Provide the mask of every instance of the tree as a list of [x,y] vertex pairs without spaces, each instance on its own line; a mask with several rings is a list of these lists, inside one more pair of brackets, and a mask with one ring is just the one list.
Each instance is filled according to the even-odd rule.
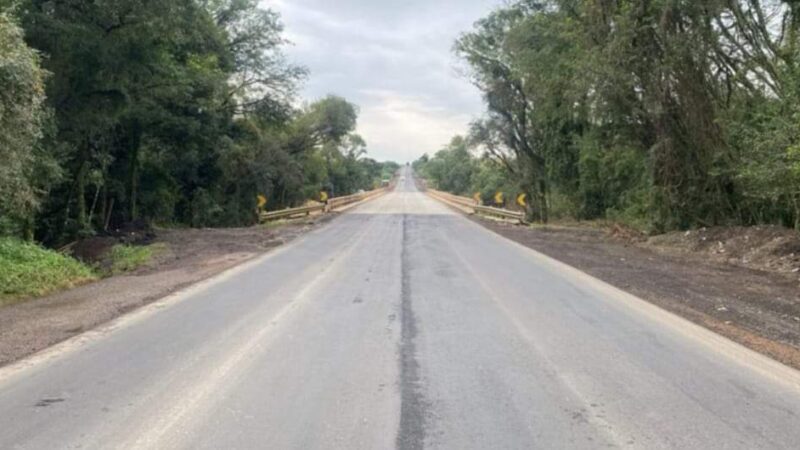
[[44,94],[45,72],[41,69],[39,55],[25,44],[22,31],[7,13],[0,12],[0,162],[0,233],[22,235],[30,239],[33,233],[34,216],[38,210],[42,196],[58,174],[58,167],[55,160],[42,149],[41,142],[48,117]]
[[[108,0],[96,2],[31,0],[22,4],[21,15],[29,43],[47,55],[46,68],[53,73],[47,88],[48,99],[54,110],[57,128],[50,150],[64,152],[67,176],[51,197],[48,207],[51,218],[44,230],[46,240],[57,240],[64,236],[88,233],[114,215],[121,220],[133,220],[139,217],[138,209],[141,160],[145,144],[163,140],[165,128],[172,133],[171,139],[178,138],[173,127],[193,115],[203,117],[198,113],[214,95],[214,85],[222,86],[226,80],[214,53],[213,30],[208,19],[192,0],[181,0],[173,2]],[[55,219],[59,210],[62,218]]]
[[716,0],[701,2],[665,0],[519,0],[491,13],[457,41],[455,50],[469,66],[471,79],[484,95],[486,116],[473,124],[470,139],[506,168],[534,200],[531,215],[545,222],[553,202],[581,218],[626,217],[655,231],[735,222],[750,223],[770,221],[796,225],[799,188],[790,168],[796,163],[798,100],[798,7],[794,1]]
[[549,186],[547,172],[548,160],[546,152],[548,135],[543,127],[536,126],[536,99],[531,97],[525,75],[516,68],[517,61],[513,50],[510,30],[517,28],[531,15],[544,13],[546,4],[535,1],[525,1],[496,11],[477,23],[475,31],[462,35],[456,43],[456,52],[470,65],[473,83],[483,92],[487,108],[487,118],[477,121],[472,126],[470,139],[475,143],[482,145],[488,154],[503,164],[509,172],[516,176],[534,203],[536,210],[530,212],[543,222],[548,220],[548,196]]
[[229,56],[233,74],[229,82],[228,98],[231,103],[235,104],[236,112],[240,114],[287,104],[292,101],[298,81],[306,75],[306,69],[288,63],[281,49],[287,42],[283,36],[283,26],[280,21],[280,16],[273,10],[260,8],[258,0],[202,0],[203,7],[210,12],[217,26],[225,34],[225,48]]
[[460,195],[472,195],[473,178],[476,166],[465,138],[461,136],[455,136],[448,145],[439,151],[432,157],[425,155],[414,163],[414,169],[423,176],[433,183],[432,187]]
[[[358,109],[342,98],[331,96],[302,108],[295,107],[295,92],[307,71],[289,63],[282,52],[286,42],[278,13],[253,0],[58,0],[19,0],[17,11],[29,50],[24,48],[19,31],[11,32],[14,56],[0,67],[11,70],[2,98],[28,117],[25,127],[12,123],[22,140],[3,148],[13,158],[16,178],[3,176],[4,190],[14,189],[19,197],[0,205],[5,223],[27,223],[46,244],[55,245],[120,226],[181,223],[199,226],[245,225],[256,222],[256,196],[267,195],[269,208],[292,206],[318,196],[321,188],[335,184],[339,194],[372,187],[377,162],[364,158],[366,143],[354,133]],[[45,82],[38,65],[38,53],[51,76]],[[30,214],[40,197],[42,208],[34,224]],[[61,163],[63,176],[52,169],[56,160]],[[28,191],[16,189],[26,179]],[[21,214],[9,219],[11,209]],[[43,120],[51,110],[52,121]]]

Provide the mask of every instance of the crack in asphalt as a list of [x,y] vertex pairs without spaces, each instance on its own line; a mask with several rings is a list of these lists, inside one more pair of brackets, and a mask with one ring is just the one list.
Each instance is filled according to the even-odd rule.
[[421,388],[420,369],[416,354],[415,340],[417,333],[416,319],[412,307],[410,280],[410,266],[408,254],[408,217],[404,213],[402,222],[401,283],[401,339],[399,347],[400,383],[401,406],[400,411],[400,425],[396,440],[396,448],[403,450],[414,450],[423,448],[426,434],[426,413],[427,405]]

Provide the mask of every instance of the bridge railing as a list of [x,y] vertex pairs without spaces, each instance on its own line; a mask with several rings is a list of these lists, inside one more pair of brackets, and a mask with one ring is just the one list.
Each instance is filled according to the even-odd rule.
[[314,205],[294,208],[290,208],[276,211],[264,212],[260,214],[260,220],[263,222],[274,220],[292,218],[303,215],[309,215],[314,212],[322,212],[326,209],[324,204],[320,204],[318,205]]
[[379,188],[374,190],[357,193],[352,195],[332,198],[328,200],[326,211],[334,211],[339,208],[355,203],[363,201],[383,194],[387,192],[389,188]]
[[373,198],[387,192],[389,188],[381,188],[373,190],[359,193],[347,196],[332,198],[325,203],[318,204],[267,212],[262,212],[259,217],[261,222],[265,222],[274,220],[295,218],[300,216],[307,215],[317,212],[324,213],[333,212],[340,208]]
[[426,191],[427,193],[443,202],[448,203],[461,209],[465,209],[472,213],[512,220],[525,223],[525,213],[520,211],[515,211],[507,209],[480,205],[474,199],[428,188]]

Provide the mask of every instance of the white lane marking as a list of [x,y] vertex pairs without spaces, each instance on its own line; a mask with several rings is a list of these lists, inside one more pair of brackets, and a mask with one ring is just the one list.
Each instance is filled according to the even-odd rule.
[[[468,225],[487,234],[502,245],[509,245],[515,248],[528,259],[562,276],[576,285],[585,286],[606,297],[653,321],[663,324],[673,331],[700,344],[713,353],[719,354],[734,362],[795,391],[800,392],[800,371],[792,368],[703,327],[594,277],[576,268],[514,241],[492,231],[451,211],[452,215],[457,216]],[[426,196],[432,203],[436,201]]]
[[[292,249],[313,236],[327,230],[346,214],[341,215],[316,229],[297,238],[290,242],[256,257],[187,287],[101,325],[53,345],[0,369],[0,385],[4,385],[22,377],[29,371],[37,369],[52,361],[65,357],[120,330],[125,329],[156,314],[167,310],[175,305],[228,280]],[[357,205],[362,206],[364,202]]]
[[[501,312],[512,324],[518,333],[537,353],[547,366],[553,369],[558,369],[557,365],[542,351],[538,342],[531,334],[526,325],[508,308],[494,288],[485,281],[483,277],[467,258],[453,245],[448,237],[438,228],[437,231],[447,245],[466,270],[479,285],[480,287],[496,305]],[[589,424],[593,425],[594,429],[607,439],[608,443],[616,447],[626,447],[628,440],[625,436],[633,435],[629,430],[619,431],[617,428],[622,428],[622,421],[616,424],[616,429],[608,420],[593,413],[592,403],[576,386],[572,381],[559,370],[552,370],[557,382],[567,390],[583,407],[586,412],[584,417]]]
[[[302,289],[294,295],[292,301],[271,316],[267,324],[259,329],[242,343],[236,346],[227,357],[213,368],[211,372],[203,377],[202,381],[171,394],[182,400],[175,402],[166,402],[168,407],[156,412],[133,433],[132,440],[115,446],[115,448],[126,449],[174,448],[178,444],[170,441],[170,432],[180,424],[198,417],[189,417],[190,413],[195,413],[198,409],[213,403],[209,399],[223,387],[226,380],[236,370],[241,371],[255,360],[250,356],[262,351],[270,345],[281,329],[291,322],[291,314],[296,313],[317,296],[311,295],[345,267],[344,261],[359,247],[361,242],[368,236],[375,224],[373,223],[339,255],[334,263],[328,266],[316,277]],[[184,431],[177,437],[197,435]]]

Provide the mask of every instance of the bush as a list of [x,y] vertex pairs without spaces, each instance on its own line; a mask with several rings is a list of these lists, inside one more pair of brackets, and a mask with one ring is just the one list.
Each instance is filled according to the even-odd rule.
[[111,252],[111,262],[110,275],[117,274],[134,270],[150,262],[154,254],[164,248],[164,244],[156,244],[148,246],[135,246],[118,244],[112,247]]
[[6,304],[23,298],[42,295],[62,289],[69,288],[96,279],[96,275],[91,268],[75,259],[50,250],[45,249],[35,244],[26,242],[13,238],[0,238],[0,304]]

